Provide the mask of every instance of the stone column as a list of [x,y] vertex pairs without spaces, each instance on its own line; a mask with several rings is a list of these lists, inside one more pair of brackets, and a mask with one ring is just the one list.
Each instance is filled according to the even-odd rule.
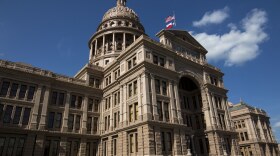
[[176,104],[177,112],[178,120],[180,124],[183,124],[183,122],[181,108],[180,100],[179,95],[179,91],[177,85],[177,83],[174,83],[174,88],[175,96]]
[[110,97],[111,95],[110,102],[110,114],[111,118],[110,116],[110,122],[109,120],[110,124],[109,130],[113,131],[114,126],[113,123],[114,119],[115,121],[113,113],[113,105],[114,107],[113,100],[113,95],[112,93],[111,93]]
[[47,110],[49,102],[50,88],[49,86],[46,86],[46,89],[44,97],[43,105],[41,115],[39,127],[40,130],[44,130],[46,128],[46,124]]
[[258,126],[260,130],[261,139],[264,140],[265,140],[265,138],[263,129],[260,119],[260,117],[258,117]]
[[68,130],[68,124],[69,110],[71,98],[70,92],[67,92],[66,97],[65,107],[63,115],[62,131],[63,132],[67,132]]
[[252,131],[253,127],[251,127],[251,125],[249,123],[249,119],[247,119],[249,118],[245,119],[245,124],[248,130],[249,141],[250,140],[254,140],[253,132]]
[[123,104],[124,106],[123,100],[124,102],[123,95],[124,97],[123,90],[123,86],[120,86],[120,121],[119,126],[122,127],[123,119]]
[[95,42],[95,52],[94,52],[96,56],[97,52],[98,47],[97,49],[98,43],[98,39],[96,39]]
[[126,103],[127,95],[127,85],[126,83],[123,87],[123,126],[126,126],[128,122],[127,119],[127,101]]
[[151,79],[151,86],[152,100],[153,114],[153,119],[155,120],[159,120],[157,105],[156,92],[155,87],[155,83],[154,76],[151,74],[150,73]]
[[84,101],[82,109],[83,110],[82,121],[82,126],[81,130],[82,134],[86,134],[87,132],[87,126],[86,128],[87,124],[87,118],[88,106],[87,108],[88,104],[88,95],[85,95]]
[[214,117],[216,121],[216,127],[214,128],[222,128],[222,123],[219,122],[219,116],[217,110],[216,104],[214,99],[214,95],[210,93],[211,101],[213,105],[212,104],[213,108]]
[[138,117],[139,115],[138,120],[141,121],[143,120],[142,107],[142,98],[141,87],[142,89],[141,82],[141,75],[139,75],[137,79],[137,94],[138,92],[137,96],[138,100],[137,99],[138,103],[138,114],[139,112]]
[[123,50],[126,49],[126,33],[123,33]]
[[137,36],[133,35],[134,43],[136,39],[136,37]]
[[144,73],[141,78],[143,83],[142,82],[143,90],[142,92],[143,96],[143,119],[144,121],[151,120],[152,118],[151,108],[150,103],[150,95],[149,86],[149,82],[148,78],[149,80],[147,73]]
[[210,112],[209,110],[210,117],[210,121],[211,121],[210,125],[213,130],[213,127],[217,128],[216,127],[217,123],[216,122],[216,118],[213,116],[215,115],[213,105],[212,99],[210,94],[206,89],[206,93],[204,94],[206,94],[209,105]]
[[105,52],[105,35],[103,35],[103,38],[102,49],[103,55]]
[[89,57],[89,61],[92,59],[93,55],[93,43],[91,43],[90,46],[90,52]]
[[41,94],[43,86],[39,85],[36,93],[34,105],[32,113],[30,128],[31,129],[37,129],[37,126],[38,122],[37,124],[38,113],[40,102]]
[[112,38],[113,45],[113,49],[112,49],[114,52],[115,54],[116,48],[115,37],[115,33],[113,33],[113,40]]
[[176,107],[174,101],[175,101],[174,96],[174,91],[173,82],[169,81],[169,87],[170,101],[171,115],[171,122],[174,123],[178,123],[178,120],[176,112]]

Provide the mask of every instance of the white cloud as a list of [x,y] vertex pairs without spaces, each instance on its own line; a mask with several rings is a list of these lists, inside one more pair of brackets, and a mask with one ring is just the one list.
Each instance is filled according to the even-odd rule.
[[274,126],[276,128],[280,128],[280,121],[278,122],[276,122]]
[[230,66],[237,65],[241,65],[246,62],[255,59],[259,55],[260,51],[259,44],[265,41],[268,37],[267,33],[264,31],[264,27],[267,21],[267,15],[265,11],[257,9],[253,9],[252,11],[248,13],[246,17],[241,21],[243,27],[239,28],[234,24],[229,24],[230,31],[222,35],[214,34],[201,33],[197,33],[192,32],[192,35],[208,50],[207,59],[210,61],[225,61],[225,65]]
[[228,11],[229,13],[229,8],[227,7],[224,8],[219,10],[215,10],[212,12],[206,12],[202,18],[202,19],[198,21],[194,21],[193,24],[193,26],[200,27],[200,26],[204,26],[208,24],[217,24],[222,23],[225,19],[229,17]]

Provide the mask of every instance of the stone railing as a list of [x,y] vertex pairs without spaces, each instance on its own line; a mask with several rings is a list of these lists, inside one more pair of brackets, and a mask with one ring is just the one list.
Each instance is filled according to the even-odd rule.
[[22,63],[17,63],[9,61],[1,60],[0,61],[0,67],[5,68],[12,69],[20,71],[25,72],[42,76],[53,78],[62,81],[77,84],[82,85],[86,85],[86,81],[84,80],[77,79],[73,78],[67,76],[54,73],[50,71],[41,69],[36,67],[34,67],[30,65]]

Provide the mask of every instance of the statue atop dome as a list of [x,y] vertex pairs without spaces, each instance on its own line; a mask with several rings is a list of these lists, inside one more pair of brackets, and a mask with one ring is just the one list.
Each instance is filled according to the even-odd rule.
[[117,0],[117,6],[126,6],[126,0]]

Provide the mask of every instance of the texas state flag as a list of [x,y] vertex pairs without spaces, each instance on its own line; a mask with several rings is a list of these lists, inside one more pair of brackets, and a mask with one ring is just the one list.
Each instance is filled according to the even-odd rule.
[[174,23],[176,22],[171,22],[166,25],[166,30],[170,29],[177,24]]

